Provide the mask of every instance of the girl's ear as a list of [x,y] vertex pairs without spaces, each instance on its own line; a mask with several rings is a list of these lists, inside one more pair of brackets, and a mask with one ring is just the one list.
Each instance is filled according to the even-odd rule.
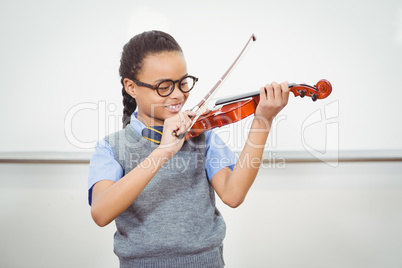
[[124,78],[123,82],[125,90],[131,97],[135,98],[136,96],[135,83],[131,80],[127,78]]

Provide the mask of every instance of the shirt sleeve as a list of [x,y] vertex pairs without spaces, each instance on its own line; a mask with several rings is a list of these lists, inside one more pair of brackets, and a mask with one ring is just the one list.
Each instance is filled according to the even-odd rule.
[[88,201],[91,206],[92,194],[92,188],[94,184],[102,180],[110,180],[116,182],[123,176],[123,169],[119,163],[115,160],[113,151],[110,145],[107,141],[103,140],[96,144],[95,150],[90,161],[89,167],[88,186]]
[[224,142],[213,130],[205,132],[206,144],[206,170],[209,181],[211,181],[212,177],[219,171],[223,168],[229,167],[233,170],[236,163],[236,156]]

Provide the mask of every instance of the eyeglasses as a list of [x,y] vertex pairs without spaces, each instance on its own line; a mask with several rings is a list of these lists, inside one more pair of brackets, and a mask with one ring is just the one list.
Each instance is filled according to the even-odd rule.
[[137,80],[132,80],[136,85],[156,90],[158,94],[162,97],[166,97],[170,95],[174,90],[175,88],[175,84],[178,83],[178,87],[181,92],[186,93],[187,93],[192,90],[195,84],[198,80],[199,79],[193,76],[187,75],[176,81],[170,80],[164,80],[155,85],[151,85]]

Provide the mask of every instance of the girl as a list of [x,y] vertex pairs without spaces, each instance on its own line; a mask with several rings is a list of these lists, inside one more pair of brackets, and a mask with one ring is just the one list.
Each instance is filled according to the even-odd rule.
[[215,206],[215,191],[224,203],[234,208],[242,203],[257,174],[261,159],[272,121],[279,111],[287,104],[289,93],[287,83],[271,83],[260,89],[260,102],[256,110],[248,138],[237,163],[233,154],[213,132],[209,131],[185,142],[178,137],[190,127],[190,117],[195,115],[192,111],[180,111],[198,79],[188,74],[185,60],[181,48],[170,35],[159,31],[150,31],[135,36],[125,45],[122,53],[120,70],[124,109],[123,130],[108,136],[98,143],[90,163],[89,180],[89,199],[93,220],[100,226],[104,226],[115,220],[117,230],[114,240],[114,250],[119,259],[121,267],[223,267],[222,244],[225,234],[225,222]]

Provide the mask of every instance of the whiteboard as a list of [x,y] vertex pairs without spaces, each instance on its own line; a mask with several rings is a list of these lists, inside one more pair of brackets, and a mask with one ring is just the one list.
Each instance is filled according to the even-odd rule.
[[[332,83],[333,92],[328,98],[314,103],[309,99],[290,97],[288,106],[278,115],[267,146],[273,150],[298,151],[308,148],[319,151],[332,150],[379,150],[402,149],[402,129],[399,117],[402,113],[400,79],[402,75],[402,2],[398,0],[370,1],[345,0],[317,1],[262,1],[258,0],[240,1],[95,1],[32,1],[0,1],[0,89],[1,129],[0,152],[48,151],[84,152],[93,150],[96,141],[105,135],[120,129],[122,109],[121,86],[118,71],[122,47],[132,36],[146,30],[156,29],[166,31],[173,35],[182,47],[187,61],[189,73],[199,77],[199,82],[191,94],[185,108],[191,108],[220,78],[238,54],[252,33],[257,36],[257,41],[223,86],[219,96],[226,96],[255,91],[267,83],[284,81],[314,84],[323,77]],[[251,121],[246,121],[216,131],[234,148],[241,148]]]

